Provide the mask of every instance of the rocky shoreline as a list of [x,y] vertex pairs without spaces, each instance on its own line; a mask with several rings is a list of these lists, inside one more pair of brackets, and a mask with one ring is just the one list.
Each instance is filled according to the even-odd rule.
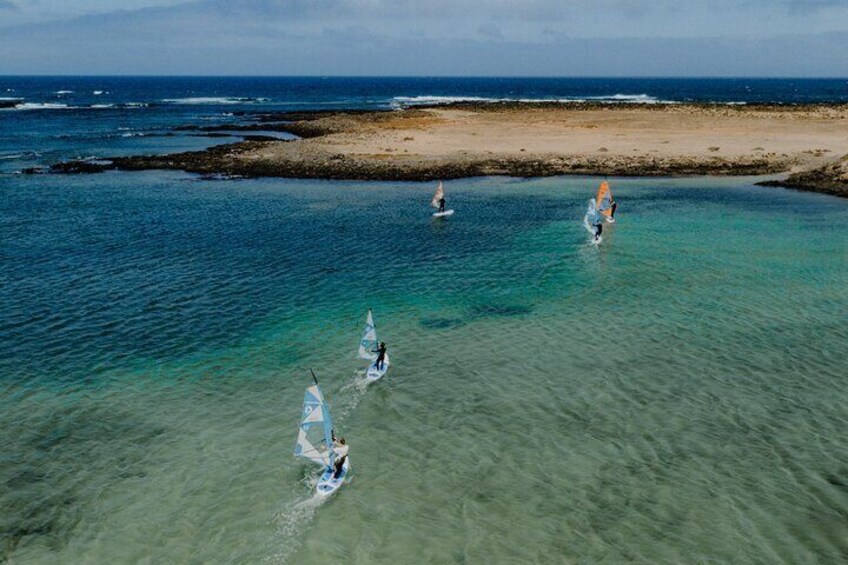
[[563,158],[558,156],[534,157],[524,159],[502,158],[429,162],[413,160],[406,162],[383,162],[375,160],[350,158],[343,155],[312,155],[307,158],[292,157],[281,163],[250,159],[248,155],[268,144],[285,143],[276,141],[249,141],[213,147],[203,151],[147,156],[116,157],[93,161],[72,161],[55,164],[49,171],[56,173],[92,173],[110,170],[136,171],[162,169],[180,170],[193,173],[246,177],[271,177],[336,180],[415,181],[445,180],[478,176],[499,175],[522,177],[537,177],[563,175],[654,176],[722,175],[735,176],[773,174],[787,170],[791,164],[754,158],[746,161],[714,158],[707,161],[646,158],[633,158],[626,162],[585,157]]
[[[730,123],[743,118],[747,123],[778,123],[780,127],[803,127],[804,120],[832,126],[848,125],[848,107],[841,105],[813,105],[800,107],[777,105],[638,105],[510,103],[462,104],[388,111],[324,111],[245,115],[249,122],[211,126],[186,125],[175,129],[213,137],[225,132],[238,132],[245,140],[204,150],[172,154],[107,158],[94,161],[74,161],[55,164],[50,170],[57,173],[90,173],[108,170],[134,171],[156,169],[180,170],[205,175],[248,177],[274,177],[345,180],[422,181],[489,175],[530,177],[574,174],[632,176],[733,175],[760,175],[793,172],[786,180],[765,183],[848,196],[847,158],[834,163],[830,154],[838,149],[813,148],[780,153],[759,147],[724,155],[719,145],[688,152],[689,146],[664,139],[656,142],[675,149],[666,151],[599,147],[590,151],[567,144],[572,137],[580,141],[610,120],[638,141],[640,132],[629,132],[630,122],[644,123],[656,116],[673,123],[696,120],[697,124]],[[559,145],[534,143],[534,122],[539,131],[563,132],[564,151],[550,151]],[[282,132],[296,136],[297,140],[278,140],[258,132]],[[676,131],[652,133],[657,139],[681,134]],[[483,146],[473,138],[479,135],[493,147]],[[528,129],[523,135],[514,133],[520,126]],[[614,139],[616,133],[595,136]],[[516,149],[508,143],[515,136]],[[689,135],[682,125],[677,129]]]
[[848,154],[836,162],[810,170],[791,174],[784,180],[763,181],[757,184],[764,186],[774,186],[827,194],[848,198]]

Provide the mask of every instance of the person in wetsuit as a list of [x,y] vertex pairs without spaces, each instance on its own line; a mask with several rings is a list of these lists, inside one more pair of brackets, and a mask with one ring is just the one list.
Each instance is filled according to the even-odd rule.
[[610,219],[614,219],[615,214],[617,206],[617,202],[613,200],[611,202],[611,208]]
[[346,442],[345,438],[336,439],[334,435],[333,440],[333,451],[335,455],[335,459],[333,467],[333,478],[338,479],[341,475],[343,471],[343,467],[347,457],[349,447]]
[[439,202],[439,204],[438,213],[442,213],[445,211],[445,207],[446,201],[443,195],[438,202]]
[[378,346],[375,350],[371,351],[378,354],[378,355],[374,365],[378,370],[382,370],[386,353],[386,346],[385,342],[380,342]]
[[597,222],[599,223],[594,224],[595,229],[594,240],[596,241],[600,239],[602,234],[603,226],[601,222]]

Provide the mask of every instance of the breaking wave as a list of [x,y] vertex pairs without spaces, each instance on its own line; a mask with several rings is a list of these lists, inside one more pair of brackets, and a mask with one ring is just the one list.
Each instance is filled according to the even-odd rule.
[[186,105],[213,105],[236,104],[254,103],[268,101],[268,98],[254,97],[189,97],[185,98],[181,98],[163,99],[161,102],[169,104]]
[[607,103],[642,104],[674,104],[680,102],[671,100],[665,100],[646,94],[625,94],[618,93],[610,95],[575,97],[539,98],[503,98],[468,96],[439,96],[435,95],[403,96],[398,96],[391,99],[391,106],[400,107],[422,105],[435,105],[468,102],[479,102],[483,103],[496,102],[552,103],[583,103],[588,102]]

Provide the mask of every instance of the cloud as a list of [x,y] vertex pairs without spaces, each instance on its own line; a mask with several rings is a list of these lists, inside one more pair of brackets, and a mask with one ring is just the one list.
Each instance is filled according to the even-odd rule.
[[0,10],[8,10],[16,12],[20,12],[20,8],[14,3],[10,0],[0,0]]
[[500,27],[493,22],[488,22],[483,24],[478,28],[478,32],[480,36],[489,39],[496,41],[502,41],[505,39],[502,31]]
[[[742,0],[692,0],[683,11],[671,0],[650,3],[634,0],[373,0],[197,0],[180,4],[82,16],[68,20],[5,27],[0,35],[0,74],[270,74],[531,75],[828,76],[848,75],[848,10],[834,0]],[[794,3],[831,5],[797,16],[788,15]]]
[[789,0],[787,4],[789,13],[795,15],[803,15],[812,14],[824,10],[836,7],[845,7],[846,3],[845,0]]

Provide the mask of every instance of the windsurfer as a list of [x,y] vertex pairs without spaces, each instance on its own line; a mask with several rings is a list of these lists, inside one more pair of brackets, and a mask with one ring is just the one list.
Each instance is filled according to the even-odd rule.
[[610,219],[614,219],[615,214],[617,206],[617,202],[615,200],[611,200],[611,206]]
[[385,342],[381,341],[376,349],[372,350],[373,353],[377,353],[378,355],[375,361],[374,365],[378,370],[382,370],[383,368],[386,351],[387,348]]
[[443,195],[439,200],[438,203],[439,204],[438,213],[442,213],[445,211],[445,207],[446,201]]
[[594,224],[595,231],[594,236],[594,240],[597,241],[601,238],[603,227],[602,223],[599,222]]
[[333,451],[335,455],[335,459],[333,467],[333,478],[336,479],[342,474],[344,464],[347,457],[349,447],[346,442],[345,438],[337,438],[333,437]]

